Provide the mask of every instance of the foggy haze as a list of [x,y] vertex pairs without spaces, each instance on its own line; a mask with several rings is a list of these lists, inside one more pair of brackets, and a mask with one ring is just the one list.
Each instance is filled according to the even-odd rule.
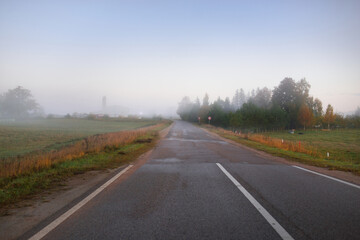
[[355,110],[360,103],[360,1],[331,1],[277,1],[273,2],[261,1],[94,1],[0,1],[0,94],[19,86],[29,89],[46,113],[63,114],[78,112],[85,113],[100,111],[102,107],[102,97],[106,95],[107,105],[127,108],[129,114],[138,114],[176,116],[176,108],[183,96],[202,99],[205,93],[209,94],[211,100],[232,98],[236,89],[242,88],[248,91],[261,87],[272,89],[287,76],[296,79],[305,78],[311,85],[311,95],[322,100],[324,106],[332,103],[335,111],[346,113]]

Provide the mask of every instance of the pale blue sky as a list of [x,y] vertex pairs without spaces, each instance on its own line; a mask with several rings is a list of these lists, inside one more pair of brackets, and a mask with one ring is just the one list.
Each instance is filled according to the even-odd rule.
[[217,97],[232,97],[237,88],[243,88],[247,91],[259,87],[268,87],[272,89],[286,76],[298,80],[305,77],[312,86],[310,94],[323,100],[324,105],[331,103],[337,112],[350,112],[360,105],[360,1],[290,1],[108,1],[13,1],[0,1],[0,92],[19,85],[30,89],[48,113],[86,112],[100,109],[102,95],[107,95],[109,104],[128,106],[135,111],[163,113],[176,110],[177,104],[184,95],[202,98],[206,91],[214,101]]

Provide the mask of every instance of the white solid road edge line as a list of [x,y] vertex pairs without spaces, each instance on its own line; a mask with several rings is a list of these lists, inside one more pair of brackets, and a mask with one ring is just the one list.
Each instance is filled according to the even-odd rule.
[[262,207],[259,203],[242,185],[219,163],[216,163],[217,165],[223,172],[235,185],[244,195],[260,213],[274,229],[280,236],[283,239],[289,240],[293,240],[293,239],[285,229],[272,217],[266,209]]
[[355,184],[350,183],[336,178],[323,174],[310,170],[303,168],[298,166],[292,165],[292,167],[300,169],[304,171],[306,171],[323,177],[331,179],[335,181],[340,182],[347,185],[360,189],[360,186]]
[[134,165],[130,165],[124,169],[109,180],[89,195],[73,207],[59,217],[41,230],[30,238],[28,239],[31,240],[38,240],[42,238],[68,218],[70,216],[78,210],[102,191],[119,177]]

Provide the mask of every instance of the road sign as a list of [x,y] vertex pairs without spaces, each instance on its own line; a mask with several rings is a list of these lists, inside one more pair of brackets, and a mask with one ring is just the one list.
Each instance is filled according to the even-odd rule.
[[211,116],[209,116],[208,118],[209,122],[211,120]]

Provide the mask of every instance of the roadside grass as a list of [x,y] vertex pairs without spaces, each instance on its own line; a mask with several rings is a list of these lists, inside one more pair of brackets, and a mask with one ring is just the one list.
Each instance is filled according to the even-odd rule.
[[74,141],[62,148],[56,150],[46,151],[36,151],[26,155],[3,159],[0,162],[0,177],[7,177],[16,176],[28,173],[52,166],[55,163],[67,161],[77,158],[89,153],[98,152],[102,151],[105,147],[115,147],[132,142],[137,138],[143,135],[148,131],[156,127],[156,124],[151,126],[134,130],[108,133],[89,136],[80,140]]
[[[316,131],[314,130],[300,131],[304,134],[290,134],[286,131],[278,132],[270,132],[259,134],[241,134],[207,125],[201,126],[223,137],[253,148],[269,153],[276,156],[283,157],[290,160],[310,165],[331,169],[351,172],[360,176],[360,130],[356,129],[351,129],[327,131]],[[326,156],[329,151],[329,157]]]
[[105,144],[97,151],[91,151],[70,160],[55,162],[47,167],[14,176],[0,178],[0,207],[3,208],[9,205],[14,204],[24,199],[31,198],[36,194],[45,190],[54,188],[58,185],[63,185],[67,178],[74,175],[83,173],[92,170],[103,170],[118,167],[134,160],[142,154],[154,147],[159,136],[159,131],[170,125],[170,122],[163,122],[151,127],[147,127],[143,130],[139,129],[134,131],[141,130],[143,134],[137,136],[130,141],[118,144]]
[[67,119],[39,119],[23,121],[5,122],[0,122],[0,160],[12,157],[18,157],[38,151],[47,152],[60,149],[66,146],[70,145],[79,140],[92,135],[136,129],[139,128],[156,124],[156,121],[151,120],[127,119],[92,120],[82,119]]
[[[342,161],[343,162],[348,162],[356,164],[360,164],[360,129],[340,129],[336,130],[326,131],[316,130],[296,131],[293,135],[285,131],[277,132],[270,132],[262,133],[262,135],[267,136],[274,139],[282,139],[286,141],[298,142],[306,144],[306,147],[314,149],[316,151],[319,158]],[[327,158],[327,152],[329,152],[329,158]],[[297,134],[300,132],[301,134]]]

